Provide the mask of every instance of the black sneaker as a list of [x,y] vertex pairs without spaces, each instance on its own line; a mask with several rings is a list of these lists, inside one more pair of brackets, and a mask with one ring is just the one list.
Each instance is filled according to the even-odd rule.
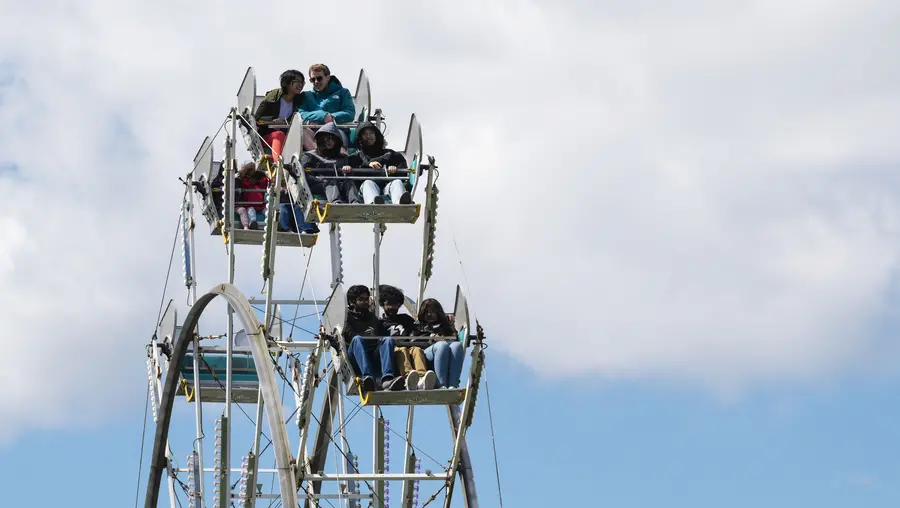
[[385,200],[383,196],[381,195],[377,195],[373,200],[373,204],[380,205],[384,204],[385,202]]
[[382,381],[382,389],[386,391],[401,391],[405,389],[405,379],[402,377],[397,377]]
[[360,395],[364,395],[366,393],[374,391],[376,387],[374,378],[370,376],[367,376],[362,379],[361,388],[363,393]]
[[258,222],[256,221],[251,221],[249,224],[248,229],[253,230],[258,230],[259,228]]
[[410,204],[412,203],[411,194],[407,191],[402,194],[399,200],[399,204]]

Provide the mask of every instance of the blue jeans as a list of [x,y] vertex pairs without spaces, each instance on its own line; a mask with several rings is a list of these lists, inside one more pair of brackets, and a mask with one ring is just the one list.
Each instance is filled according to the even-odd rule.
[[438,382],[437,387],[441,388],[458,387],[465,357],[465,350],[462,342],[449,342],[441,340],[424,350],[426,358],[434,367]]
[[[393,339],[386,337],[379,340],[376,345],[373,341],[365,341],[359,336],[354,336],[348,346],[348,355],[352,366],[363,378],[370,376],[382,382],[385,378],[391,378],[395,377],[393,358],[394,343]],[[372,357],[377,354],[378,360]]]
[[[281,203],[279,207],[280,211],[279,223],[284,231],[300,231],[310,233],[316,233],[319,231],[316,225],[305,221],[300,206],[296,204],[292,206],[288,203]],[[293,207],[293,213],[290,212]]]

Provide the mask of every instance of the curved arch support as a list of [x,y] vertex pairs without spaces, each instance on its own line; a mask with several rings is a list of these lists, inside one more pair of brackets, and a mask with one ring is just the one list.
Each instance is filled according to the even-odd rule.
[[[288,436],[284,421],[283,407],[280,401],[275,375],[272,369],[262,367],[270,363],[264,331],[245,296],[232,284],[220,284],[199,298],[188,314],[173,348],[171,365],[180,365],[193,338],[193,332],[204,309],[217,296],[223,296],[234,311],[247,333],[251,350],[257,369],[263,399],[270,429],[283,504],[287,506],[297,506],[297,488],[292,470]],[[167,372],[155,435],[144,508],[156,508],[159,495],[160,482],[166,468],[165,450],[179,376],[179,368],[170,368]]]

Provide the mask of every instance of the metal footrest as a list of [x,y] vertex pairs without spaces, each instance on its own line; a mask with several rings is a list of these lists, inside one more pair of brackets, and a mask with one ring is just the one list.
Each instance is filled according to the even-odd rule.
[[[370,392],[361,398],[361,405],[366,406],[382,406],[399,405],[403,406],[416,405],[458,405],[465,399],[465,388],[446,388],[444,389],[401,391],[376,391]],[[347,395],[353,395],[357,393],[357,388],[354,383]]]
[[[276,232],[276,246],[304,247],[308,248],[316,245],[318,234],[299,234],[292,232]],[[263,237],[263,230],[252,230],[236,229],[234,232],[234,240],[235,244],[246,245],[262,245]],[[214,236],[221,235],[220,231],[220,227],[216,227],[210,234]]]
[[[259,392],[259,388],[258,383],[243,383],[233,382],[232,387],[232,398],[233,402],[254,404],[258,402]],[[200,398],[201,402],[223,403],[226,401],[225,394],[226,390],[217,383],[208,381],[201,381],[200,386]],[[189,402],[196,402],[195,392],[193,384],[185,379],[182,380],[175,395],[183,395],[187,396]]]
[[310,208],[306,218],[307,222],[323,223],[415,223],[420,215],[420,204],[415,203],[406,205],[400,204],[337,204],[326,202],[320,202],[316,200]]

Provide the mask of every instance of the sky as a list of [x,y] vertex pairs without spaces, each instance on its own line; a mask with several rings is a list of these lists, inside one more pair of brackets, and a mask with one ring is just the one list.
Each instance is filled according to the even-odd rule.
[[[900,210],[897,135],[900,131],[900,4],[887,1],[630,2],[526,1],[267,3],[263,10],[235,2],[0,1],[5,26],[0,42],[0,206],[0,346],[0,474],[14,505],[54,506],[63,495],[77,506],[131,506],[137,483],[146,383],[144,348],[155,328],[186,173],[202,140],[221,126],[248,66],[255,68],[260,93],[276,86],[279,72],[324,61],[351,90],[361,67],[371,79],[374,105],[387,115],[390,145],[401,148],[411,113],[422,122],[424,145],[442,169],[435,276],[425,294],[450,303],[457,284],[465,284],[473,310],[487,331],[489,376],[504,505],[691,506],[895,506],[900,500],[900,455],[893,431],[900,422],[897,323]],[[409,290],[416,285],[420,229],[390,225],[384,244],[382,279]],[[480,402],[471,440],[482,505],[497,506],[490,429]],[[345,228],[345,280],[370,281],[371,232],[359,226]],[[197,234],[199,291],[226,280],[226,261],[220,239]],[[277,298],[297,298],[307,258],[298,251],[278,253]],[[237,284],[246,295],[259,297],[259,251],[239,248]],[[328,293],[328,246],[322,241],[311,254],[312,279],[303,297]],[[164,300],[174,299],[183,318],[186,310],[178,249]],[[50,456],[63,464],[53,493],[47,493],[39,459]],[[222,307],[213,305],[202,326],[222,329]],[[446,424],[440,411],[424,415],[422,426]],[[429,449],[446,450],[446,443],[424,432]],[[188,407],[179,438],[193,433]]]

